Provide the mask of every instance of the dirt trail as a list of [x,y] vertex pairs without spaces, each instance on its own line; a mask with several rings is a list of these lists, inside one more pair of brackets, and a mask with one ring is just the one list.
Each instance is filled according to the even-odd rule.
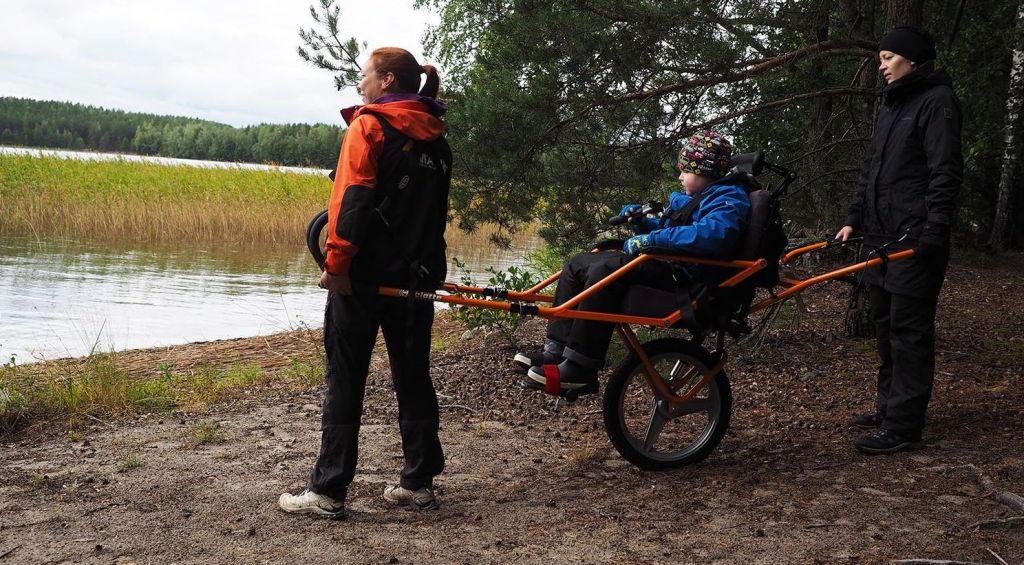
[[[839,337],[845,290],[840,286],[808,294],[803,313],[771,331],[762,350],[733,359],[728,368],[735,399],[733,426],[718,449],[703,463],[673,472],[643,472],[622,461],[604,435],[599,397],[557,407],[548,397],[516,387],[508,361],[511,349],[496,339],[463,341],[449,328],[446,348],[435,356],[434,372],[442,404],[442,437],[449,463],[439,481],[443,508],[430,514],[391,509],[379,496],[401,468],[395,405],[384,360],[376,360],[367,393],[359,471],[349,497],[349,518],[339,522],[283,514],[275,508],[279,492],[301,487],[317,452],[320,392],[273,391],[197,414],[165,413],[89,429],[81,442],[37,430],[4,443],[0,455],[0,563],[222,563],[255,562],[355,563],[606,562],[639,563],[873,563],[912,557],[997,563],[992,551],[1009,563],[1024,563],[1024,526],[975,525],[1015,516],[962,470],[936,471],[939,465],[975,464],[1000,488],[1024,494],[1024,396],[1024,315],[1017,296],[1024,280],[1019,256],[1009,263],[952,267],[942,301],[936,386],[924,450],[887,457],[865,457],[851,448],[859,432],[848,425],[849,416],[871,405],[872,344]],[[198,445],[194,433],[199,423],[219,423],[224,442]],[[212,355],[217,344],[175,349],[180,358]]]

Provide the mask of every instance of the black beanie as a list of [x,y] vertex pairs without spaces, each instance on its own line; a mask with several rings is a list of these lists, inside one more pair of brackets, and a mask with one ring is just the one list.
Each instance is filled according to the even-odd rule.
[[879,45],[879,51],[890,51],[907,59],[916,64],[934,60],[936,56],[935,44],[930,35],[923,29],[911,26],[895,27],[883,37]]

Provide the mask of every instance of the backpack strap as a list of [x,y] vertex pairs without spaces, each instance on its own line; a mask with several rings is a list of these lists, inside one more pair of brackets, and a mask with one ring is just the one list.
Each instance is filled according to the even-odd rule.
[[706,195],[706,190],[693,197],[685,206],[678,210],[671,213],[668,218],[672,226],[687,226],[692,224],[693,216],[701,201]]

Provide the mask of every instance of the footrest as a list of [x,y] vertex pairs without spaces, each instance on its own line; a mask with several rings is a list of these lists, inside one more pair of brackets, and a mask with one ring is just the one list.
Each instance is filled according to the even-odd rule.
[[[558,394],[554,395],[559,397],[571,403],[576,401],[579,396],[596,393],[600,390],[598,383],[593,383],[577,389],[567,390],[561,390]],[[528,377],[519,381],[522,388],[540,391],[547,393],[545,385],[537,382]]]

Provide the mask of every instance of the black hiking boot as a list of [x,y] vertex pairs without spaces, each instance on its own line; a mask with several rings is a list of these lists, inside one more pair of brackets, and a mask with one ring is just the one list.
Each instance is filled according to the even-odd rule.
[[883,428],[862,437],[857,440],[855,445],[858,450],[864,453],[873,455],[878,454],[889,454],[907,450],[919,449],[922,445],[919,434],[914,435],[888,430]]
[[[575,393],[574,395],[594,393],[598,391],[597,369],[585,367],[566,358],[556,365],[552,364],[533,366],[528,370],[527,381],[532,381],[532,387],[542,389],[551,393],[562,394],[571,391]],[[549,383],[549,373],[557,383]]]
[[530,354],[522,353],[516,353],[513,359],[513,363],[518,372],[525,373],[532,367],[537,366],[541,366],[545,364],[559,364],[562,360],[562,356],[545,351],[538,351]]
[[852,423],[857,427],[866,430],[880,428],[885,417],[883,415],[877,412],[872,413],[866,413],[855,416]]

